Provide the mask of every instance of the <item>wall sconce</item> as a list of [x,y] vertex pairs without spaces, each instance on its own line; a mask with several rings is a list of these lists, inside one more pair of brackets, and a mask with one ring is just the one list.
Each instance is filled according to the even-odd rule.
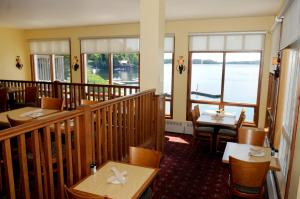
[[21,62],[20,56],[16,56],[16,66],[20,71],[22,69],[23,65]]
[[277,79],[280,75],[280,69],[281,59],[280,57],[281,55],[279,51],[277,54],[277,57],[273,57],[272,60],[272,65],[276,65],[276,68],[274,70],[274,75]]
[[74,56],[73,59],[73,67],[74,71],[77,71],[79,67],[79,60],[77,56]]
[[182,74],[183,70],[184,72],[186,68],[185,69],[184,61],[184,57],[183,56],[179,56],[179,59],[177,60],[178,64],[176,68],[177,71],[179,71],[179,74]]

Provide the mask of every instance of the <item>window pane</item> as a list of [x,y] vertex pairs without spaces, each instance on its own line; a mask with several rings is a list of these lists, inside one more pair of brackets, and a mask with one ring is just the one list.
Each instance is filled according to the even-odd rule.
[[192,58],[191,93],[191,100],[195,100],[220,101],[221,91],[222,71],[223,53],[193,53]]
[[92,54],[87,54],[86,59],[86,67],[87,79],[87,83],[102,84],[109,84],[109,71],[108,58],[108,54],[103,54],[96,53]]
[[139,63],[139,55],[136,53],[121,53],[117,54],[113,54],[113,78],[112,80],[113,84],[123,85],[127,85],[138,86],[139,84],[139,71],[138,67]]
[[202,113],[206,111],[213,110],[218,110],[219,108],[219,106],[217,105],[205,104],[201,104],[193,103],[192,105],[192,109],[193,109],[195,105],[199,105],[200,113]]
[[246,122],[253,123],[254,121],[254,108],[252,107],[246,107],[230,106],[224,106],[225,113],[226,112],[228,112],[236,115],[236,119],[238,119],[240,114],[241,110],[244,108],[246,116],[245,121]]
[[172,72],[173,54],[171,53],[164,53],[164,94],[166,97],[166,99],[170,99],[172,95]]
[[34,58],[35,67],[36,71],[36,80],[39,81],[51,81],[50,72],[50,56],[48,55],[35,55]]
[[257,96],[259,75],[260,65],[260,61],[261,53],[226,53],[225,77],[224,94],[224,101],[229,102],[235,102],[252,104],[256,104]]
[[170,116],[171,114],[171,105],[170,101],[165,101],[165,114],[166,116]]
[[63,82],[69,82],[71,81],[70,68],[70,55],[54,55],[54,80],[57,80]]

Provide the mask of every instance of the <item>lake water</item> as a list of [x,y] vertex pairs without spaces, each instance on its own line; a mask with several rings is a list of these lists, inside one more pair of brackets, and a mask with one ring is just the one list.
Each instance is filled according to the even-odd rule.
[[[224,101],[229,102],[235,102],[251,104],[256,104],[259,73],[259,65],[251,64],[227,64],[225,69]],[[222,64],[193,64],[192,69],[192,79],[191,90],[207,94],[216,96],[221,95]],[[164,79],[165,77],[164,92],[167,93],[171,93],[172,64],[165,64]],[[199,100],[220,101],[220,98],[212,98],[192,94],[191,98],[195,100]],[[253,121],[254,109],[252,108],[246,108],[246,121]],[[241,107],[229,107],[229,106],[224,109],[239,115]],[[207,105],[202,105],[201,110],[211,109],[217,109],[217,106]],[[166,110],[169,110],[169,104],[166,105]]]

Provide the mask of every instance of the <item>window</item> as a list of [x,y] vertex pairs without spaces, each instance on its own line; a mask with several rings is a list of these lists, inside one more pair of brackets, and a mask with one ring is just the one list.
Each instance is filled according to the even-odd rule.
[[139,38],[112,38],[110,39],[85,39],[81,40],[81,52],[84,58],[84,63],[85,67],[84,74],[84,81],[88,83],[101,84],[111,84],[122,85],[139,86]]
[[214,34],[210,35],[204,35],[190,36],[190,56],[189,65],[190,69],[189,80],[188,114],[194,105],[199,104],[201,111],[209,110],[216,110],[222,108],[226,111],[233,113],[238,117],[242,109],[246,109],[246,117],[245,121],[250,124],[257,124],[258,119],[259,101],[259,86],[263,38],[262,34]]
[[163,90],[165,97],[165,114],[166,118],[172,118],[173,114],[173,69],[174,59],[173,61],[174,54],[173,56],[174,42],[174,38],[172,37],[167,37],[165,38],[164,63],[164,83]]
[[30,42],[30,49],[31,55],[33,62],[32,68],[34,72],[34,77],[36,81],[54,81],[67,82],[71,82],[70,58],[69,41],[67,40],[59,40],[55,41],[34,41]]

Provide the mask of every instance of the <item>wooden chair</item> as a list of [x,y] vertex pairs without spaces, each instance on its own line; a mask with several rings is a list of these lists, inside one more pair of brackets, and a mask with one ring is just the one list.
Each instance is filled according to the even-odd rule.
[[63,111],[64,104],[64,100],[63,99],[53,98],[46,97],[42,97],[41,100],[41,108],[44,109],[53,109]]
[[87,100],[85,99],[81,99],[81,105],[91,105],[99,103],[98,101]]
[[267,173],[269,169],[270,161],[266,162],[247,162],[233,158],[233,157],[229,156],[230,174],[229,189],[229,193],[230,199],[234,195],[245,198],[260,198],[260,199],[264,198],[264,185]]
[[258,146],[263,146],[265,141],[266,136],[266,132],[264,130],[256,129],[244,128],[240,128],[238,131],[238,143],[244,144],[248,144]]
[[104,196],[97,195],[89,193],[84,192],[70,188],[69,189],[66,185],[64,186],[65,194],[67,199],[109,199],[108,197]]
[[193,128],[193,134],[194,138],[193,145],[197,138],[208,141],[210,145],[210,152],[212,151],[212,147],[213,137],[214,129],[213,127],[199,126],[197,119],[198,119],[197,114],[195,110],[192,110],[191,114],[192,118]]
[[194,109],[196,113],[197,118],[200,117],[200,110],[199,105],[195,105],[194,108]]
[[37,106],[38,102],[38,91],[37,87],[26,87],[25,90],[25,104],[28,105],[33,104],[31,105]]
[[233,129],[220,129],[217,135],[216,140],[216,151],[217,151],[219,143],[223,142],[224,143],[228,142],[229,141],[236,142],[238,133],[238,129],[241,128],[242,125],[244,121],[246,116],[245,114],[245,110],[243,109],[241,112],[238,120],[237,123]]
[[8,110],[8,88],[4,87],[5,88],[0,88],[0,112],[4,112]]
[[130,147],[129,150],[129,163],[134,165],[148,167],[155,168],[159,168],[160,163],[162,156],[161,152],[153,150],[143,148],[139,147]]

